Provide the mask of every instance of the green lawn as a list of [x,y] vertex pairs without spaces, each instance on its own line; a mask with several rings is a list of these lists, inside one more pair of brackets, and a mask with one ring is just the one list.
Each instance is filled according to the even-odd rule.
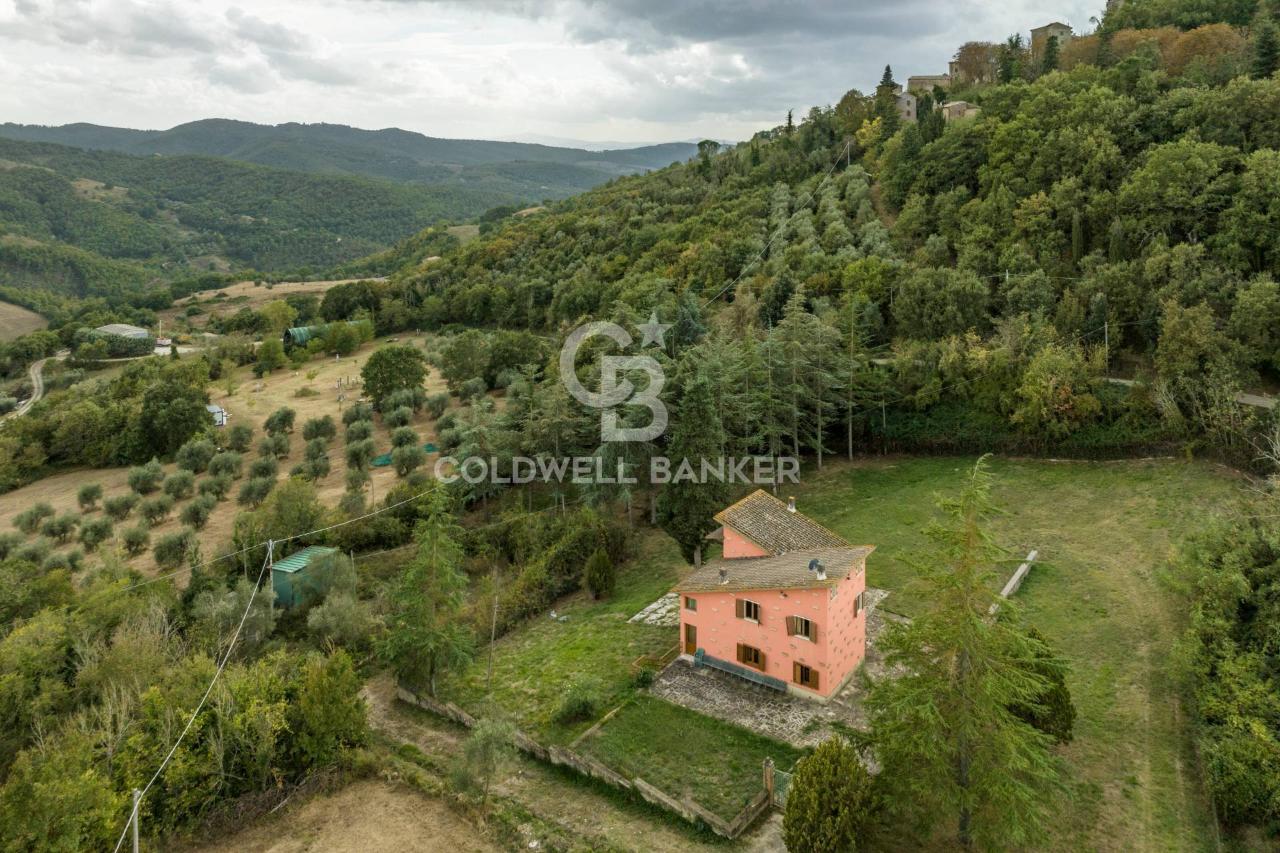
[[[1038,626],[1072,666],[1069,684],[1078,712],[1074,741],[1061,750],[1070,776],[1070,796],[1062,798],[1062,812],[1053,823],[1051,850],[1211,850],[1215,835],[1186,726],[1167,668],[1182,621],[1173,597],[1157,579],[1173,546],[1207,517],[1244,499],[1240,479],[1213,464],[1154,461],[1095,463],[993,460],[994,497],[1005,513],[993,524],[998,539],[1019,557],[1036,547],[1042,555],[1017,596],[1029,621]],[[953,491],[974,460],[926,458],[874,461],[830,466],[796,490],[801,508],[854,542],[878,545],[868,564],[868,584],[892,590],[886,606],[909,614],[921,604],[908,586],[915,572],[902,557],[927,545],[921,530],[933,513],[933,493]]]
[[[616,707],[634,692],[631,663],[643,655],[659,656],[676,645],[678,629],[631,624],[626,620],[668,591],[677,580],[681,562],[676,545],[662,535],[644,535],[638,556],[620,569],[617,589],[610,599],[598,602],[581,593],[557,603],[557,615],[567,617],[565,622],[538,617],[499,639],[493,650],[493,701],[525,731],[546,744],[566,744],[591,725],[592,720],[564,727],[552,719],[569,684],[586,675],[601,686],[604,711]],[[487,697],[488,651],[487,646],[464,674],[443,680],[441,695],[468,709],[482,709]]]
[[580,749],[628,776],[638,776],[678,799],[688,792],[700,805],[729,821],[762,789],[763,760],[769,756],[779,769],[790,770],[803,751],[739,727],[703,716],[651,696],[640,696],[617,713],[596,733],[582,742]]

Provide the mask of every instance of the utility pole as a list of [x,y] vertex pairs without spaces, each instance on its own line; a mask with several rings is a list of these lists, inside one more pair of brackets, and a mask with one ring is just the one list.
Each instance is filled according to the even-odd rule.
[[1109,321],[1104,318],[1104,347],[1106,363],[1106,367],[1109,371]]
[[271,609],[271,612],[275,613],[275,539],[268,539],[266,542],[266,582],[270,591],[270,596],[266,597],[266,601]]
[[131,832],[132,848],[133,853],[139,853],[139,831],[140,813],[141,791],[135,788],[132,792],[133,804],[133,808]]
[[499,606],[498,583],[498,574],[496,564],[493,568],[492,577],[493,605],[491,619],[491,640],[488,652],[488,666],[486,691],[489,697],[492,698],[492,683],[494,656],[494,647],[496,640],[496,622]]

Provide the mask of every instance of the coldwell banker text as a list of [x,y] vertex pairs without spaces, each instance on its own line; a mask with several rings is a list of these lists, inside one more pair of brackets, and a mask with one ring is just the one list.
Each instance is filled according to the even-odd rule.
[[[446,456],[437,460],[434,474],[440,482],[451,483],[460,479],[468,483],[525,484],[535,482],[561,482],[607,484],[636,484],[642,481],[636,476],[643,466],[621,460],[613,464],[597,456],[549,458],[516,457],[509,459],[470,457],[461,460]],[[749,456],[702,459],[651,457],[647,464],[648,484],[662,484],[688,482],[718,482],[753,485],[770,485],[799,482],[800,460],[792,457]]]

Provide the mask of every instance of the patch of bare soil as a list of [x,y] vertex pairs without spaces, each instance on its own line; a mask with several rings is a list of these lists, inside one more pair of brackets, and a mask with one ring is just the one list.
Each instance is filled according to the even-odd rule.
[[483,839],[478,830],[446,805],[409,788],[375,780],[364,780],[352,784],[336,792],[315,797],[223,839],[192,848],[193,853],[301,853],[305,851],[325,851],[329,853],[363,853],[367,851],[450,851],[454,853],[488,853],[499,849]]

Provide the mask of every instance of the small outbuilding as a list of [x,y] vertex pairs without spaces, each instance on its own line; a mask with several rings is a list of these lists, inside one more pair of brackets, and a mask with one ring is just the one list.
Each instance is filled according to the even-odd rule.
[[150,332],[143,328],[128,324],[118,323],[111,323],[96,328],[94,331],[100,334],[122,338],[139,340],[146,339],[151,337]]
[[272,567],[272,588],[276,595],[275,602],[278,606],[287,609],[308,604],[313,597],[314,584],[310,583],[307,574],[308,567],[319,559],[339,553],[336,548],[321,546],[308,546],[274,563]]
[[226,426],[229,418],[228,414],[225,409],[215,404],[206,404],[206,410],[212,416],[215,426],[220,428]]

